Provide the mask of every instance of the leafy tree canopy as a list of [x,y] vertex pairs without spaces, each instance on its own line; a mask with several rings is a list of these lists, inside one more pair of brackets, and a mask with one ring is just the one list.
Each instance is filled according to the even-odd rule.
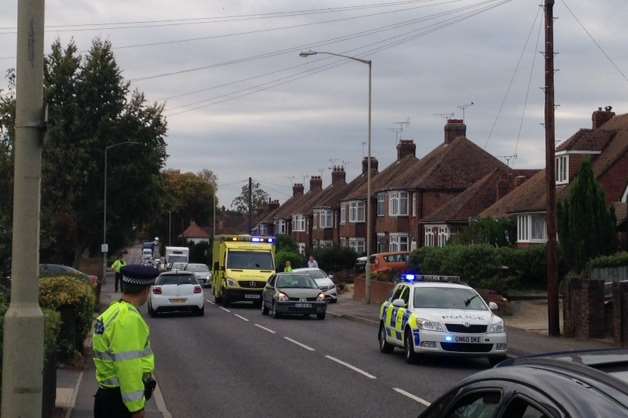
[[[269,199],[269,194],[262,189],[259,182],[252,180],[252,213],[255,214],[260,210],[266,206]],[[242,186],[240,195],[237,196],[233,201],[231,205],[234,210],[241,213],[249,213],[249,184],[247,183],[246,185]]]

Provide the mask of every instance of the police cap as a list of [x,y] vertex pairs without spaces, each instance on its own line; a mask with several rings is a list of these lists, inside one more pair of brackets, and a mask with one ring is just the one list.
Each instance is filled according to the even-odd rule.
[[153,267],[144,265],[134,264],[125,265],[121,270],[122,274],[122,282],[128,285],[146,287],[153,285],[156,278],[159,274],[159,271]]

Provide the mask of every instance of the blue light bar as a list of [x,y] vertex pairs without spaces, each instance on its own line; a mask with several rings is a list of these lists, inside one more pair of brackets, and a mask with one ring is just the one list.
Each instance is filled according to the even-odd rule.
[[416,275],[414,274],[404,274],[403,276],[403,280],[410,282],[414,281],[416,279]]
[[268,242],[271,243],[273,243],[274,239],[273,241],[273,238],[268,238]]
[[252,237],[251,240],[253,242],[262,242],[262,239],[258,237]]

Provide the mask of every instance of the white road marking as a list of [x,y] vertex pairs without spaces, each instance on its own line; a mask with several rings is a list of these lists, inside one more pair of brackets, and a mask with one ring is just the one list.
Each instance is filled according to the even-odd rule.
[[223,307],[220,307],[220,309],[226,312],[230,313],[232,312],[228,309]]
[[334,357],[327,355],[324,357],[346,367],[356,372],[361,374],[366,377],[370,379],[376,379],[376,377],[363,370],[356,367],[348,363]]
[[272,334],[276,334],[276,331],[273,330],[256,323],[255,322],[255,326],[259,328]]
[[162,414],[163,418],[173,418],[172,414],[168,411],[165,401],[161,392],[158,384],[155,388],[154,395],[155,403],[158,410],[161,414]]
[[250,322],[248,321],[250,320],[238,314],[234,314],[234,316],[235,316],[242,320],[246,322]]
[[400,394],[417,402],[427,407],[428,407],[432,404],[431,403],[400,388],[393,388],[393,390]]
[[211,304],[211,305],[215,305],[216,304],[212,301],[208,299],[207,298],[207,302]]
[[70,418],[72,414],[72,412],[74,408],[75,407],[79,389],[82,381],[83,375],[84,372],[80,372],[79,376],[75,385],[70,407],[68,408],[66,413],[65,418]]
[[288,337],[284,337],[284,339],[307,350],[313,352],[315,351],[315,349],[300,342]]

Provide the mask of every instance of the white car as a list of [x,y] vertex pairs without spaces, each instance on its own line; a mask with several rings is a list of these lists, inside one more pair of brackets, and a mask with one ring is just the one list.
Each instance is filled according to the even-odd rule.
[[314,280],[318,286],[325,296],[326,300],[330,303],[336,303],[338,298],[338,294],[336,284],[332,281],[333,276],[326,273],[322,270],[318,268],[298,268],[293,270],[293,273],[300,273],[305,274]]
[[421,276],[417,276],[417,280],[404,281],[396,285],[390,298],[381,305],[380,312],[380,324],[378,336],[380,352],[391,353],[396,346],[404,349],[406,361],[410,363],[418,361],[423,354],[432,354],[486,357],[493,366],[506,358],[508,345],[503,320],[492,312],[498,308],[494,302],[487,304],[479,294],[469,286],[459,283],[422,281]]
[[198,263],[188,263],[185,267],[185,271],[193,273],[195,277],[200,284],[205,287],[209,286],[211,283],[211,272],[206,264]]
[[204,292],[192,272],[172,272],[162,273],[151,288],[148,303],[148,311],[151,316],[155,316],[160,313],[178,311],[191,311],[200,316],[204,315]]

